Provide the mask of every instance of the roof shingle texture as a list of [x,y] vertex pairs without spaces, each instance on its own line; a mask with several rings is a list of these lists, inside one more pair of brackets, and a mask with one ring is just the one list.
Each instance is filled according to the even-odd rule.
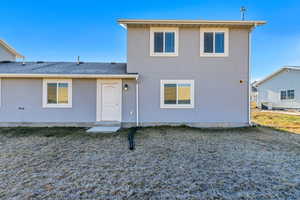
[[26,62],[24,66],[21,62],[13,62],[9,63],[0,63],[0,74],[6,73],[13,74],[127,74],[126,63],[86,63],[78,64],[75,62],[44,62],[40,63],[36,62]]

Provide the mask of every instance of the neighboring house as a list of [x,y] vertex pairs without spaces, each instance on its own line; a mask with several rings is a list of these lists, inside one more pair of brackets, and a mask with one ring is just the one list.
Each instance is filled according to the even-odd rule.
[[269,109],[300,109],[300,67],[290,66],[285,66],[255,84],[258,90],[258,107],[262,108],[264,106]]
[[121,122],[123,127],[136,126],[165,125],[185,125],[205,127],[244,126],[249,125],[250,116],[249,91],[249,70],[251,31],[255,27],[266,23],[262,21],[216,21],[194,20],[119,20],[120,24],[127,29],[127,63],[69,63],[65,62],[43,63],[6,63],[0,64],[1,90],[1,97],[0,120],[3,125],[13,125],[23,123],[37,125],[72,125],[79,126],[108,125]]
[[255,85],[257,82],[258,81],[253,81],[255,82],[251,83],[250,88],[251,86],[250,101],[253,102],[257,103],[257,99],[258,95],[257,89]]
[[0,62],[7,61],[16,61],[17,58],[24,58],[24,56],[23,56],[17,52],[10,46],[7,43],[0,39]]

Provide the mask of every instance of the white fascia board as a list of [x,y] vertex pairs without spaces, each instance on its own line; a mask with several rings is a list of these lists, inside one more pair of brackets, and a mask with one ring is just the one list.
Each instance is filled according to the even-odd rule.
[[139,75],[137,74],[96,74],[22,74],[4,73],[0,73],[0,77],[17,78],[131,78],[138,79]]

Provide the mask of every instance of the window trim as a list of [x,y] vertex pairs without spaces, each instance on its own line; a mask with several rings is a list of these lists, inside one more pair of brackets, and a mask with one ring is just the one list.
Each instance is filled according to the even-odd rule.
[[[194,80],[161,80],[160,89],[160,108],[194,108]],[[191,86],[191,103],[189,104],[164,104],[164,85],[167,84],[190,84]],[[177,91],[178,89],[178,87],[176,85]],[[177,93],[178,96],[178,91]]]
[[[43,107],[46,108],[72,108],[72,79],[43,79]],[[47,85],[49,83],[68,83],[68,103],[66,104],[48,104],[47,98],[48,94],[48,90]]]
[[[203,57],[228,57],[229,55],[229,28],[200,28],[200,56]],[[213,42],[214,53],[205,53],[204,50],[204,33],[206,32],[212,32],[214,33]],[[215,53],[215,33],[217,32],[223,32],[224,34],[224,53]]]
[[[279,91],[279,97],[280,101],[284,101],[288,100],[287,97],[287,90],[282,89],[282,90]],[[287,98],[283,99],[281,97],[283,96],[281,95],[283,91],[284,93],[285,91],[285,97]]]
[[[288,100],[295,100],[295,93],[295,89],[289,89],[287,90],[286,91],[286,92]],[[289,93],[287,92],[292,91],[293,91],[293,96],[294,98],[289,98]]]
[[[293,89],[281,89],[279,92],[279,97],[280,101],[295,101],[296,97],[295,94],[296,92],[295,91],[297,90]],[[288,91],[290,90],[294,90],[294,98],[292,99],[288,98]],[[286,92],[286,99],[281,99],[281,93],[282,91]]]
[[[179,40],[179,28],[173,27],[150,27],[150,56],[162,56],[171,57],[178,56]],[[155,53],[154,50],[154,33],[156,32],[163,32],[165,35],[165,32],[174,32],[175,34],[174,44],[174,48],[175,52],[173,53],[172,51],[171,53],[169,52]],[[165,44],[165,39],[164,41],[164,46]]]

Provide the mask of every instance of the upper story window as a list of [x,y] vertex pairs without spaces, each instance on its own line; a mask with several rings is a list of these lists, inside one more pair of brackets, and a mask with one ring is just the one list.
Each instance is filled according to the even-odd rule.
[[178,56],[178,28],[151,28],[150,31],[150,55],[153,56]]
[[280,99],[282,100],[295,99],[295,90],[282,90],[280,93]]
[[228,28],[201,28],[200,31],[200,56],[205,56],[209,57],[210,56],[221,57],[225,57],[229,55],[228,49],[229,49],[228,45],[229,36],[229,32]]
[[70,79],[44,79],[43,84],[43,107],[48,107],[59,108],[64,107],[68,108],[72,107],[72,80]]

